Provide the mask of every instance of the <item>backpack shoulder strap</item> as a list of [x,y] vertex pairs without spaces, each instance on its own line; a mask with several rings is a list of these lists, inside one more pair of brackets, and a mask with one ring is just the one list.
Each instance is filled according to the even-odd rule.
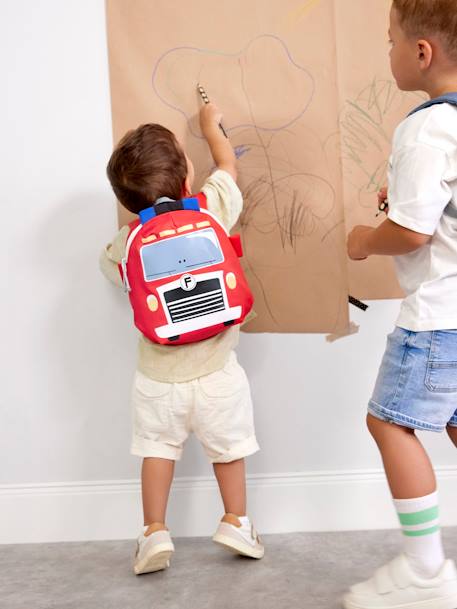
[[200,192],[195,195],[192,195],[198,200],[199,206],[202,209],[207,209],[207,198],[204,192]]
[[125,256],[128,257],[128,252],[130,248],[131,243],[135,233],[135,236],[141,226],[141,222],[139,218],[137,218],[128,224],[129,228],[129,232],[127,236],[126,247],[126,252]]
[[130,248],[131,243],[134,237],[138,231],[141,227],[139,217],[128,224],[129,230],[125,246],[125,252],[123,257],[118,265],[120,275],[124,285],[124,289],[127,293],[130,289],[130,286],[128,280],[126,266]]
[[452,105],[457,106],[457,92],[452,92],[433,99],[431,99],[425,102],[416,108],[407,115],[410,116],[422,110],[435,105],[447,103]]
[[138,226],[139,222],[139,218],[136,218],[128,224],[130,231],[129,229],[129,234]]
[[163,197],[157,201],[154,205],[139,212],[139,221],[142,225],[154,218],[165,213],[183,210],[199,211],[202,206],[200,203],[206,203],[206,197],[202,192],[197,195],[193,195],[179,200],[174,200]]

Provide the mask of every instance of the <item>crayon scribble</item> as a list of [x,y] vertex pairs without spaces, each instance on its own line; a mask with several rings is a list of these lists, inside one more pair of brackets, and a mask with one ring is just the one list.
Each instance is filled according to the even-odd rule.
[[234,147],[234,150],[236,158],[239,159],[245,154],[249,152],[251,148],[250,147],[243,144]]

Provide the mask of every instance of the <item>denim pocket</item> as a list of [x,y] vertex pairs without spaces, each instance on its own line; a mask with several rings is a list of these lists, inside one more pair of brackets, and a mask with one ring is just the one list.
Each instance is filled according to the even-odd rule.
[[425,384],[430,391],[442,393],[450,393],[457,392],[457,332],[453,330],[445,331],[445,330],[432,332],[431,345],[426,375]]

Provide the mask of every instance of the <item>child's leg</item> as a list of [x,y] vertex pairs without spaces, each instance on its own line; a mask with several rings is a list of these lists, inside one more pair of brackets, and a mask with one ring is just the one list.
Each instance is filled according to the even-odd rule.
[[392,494],[395,499],[406,499],[428,495],[436,491],[436,480],[431,462],[421,443],[415,434],[414,430],[394,424],[388,423],[368,414],[367,419],[368,429],[375,440],[381,453],[387,477]]
[[143,459],[142,472],[142,493],[144,517],[144,530],[137,538],[137,549],[134,562],[134,571],[136,575],[158,571],[165,569],[170,565],[170,559],[174,551],[174,546],[168,530],[165,524],[165,517],[168,498],[174,471],[174,460],[148,457]]
[[232,353],[223,369],[209,375],[199,378],[195,385],[195,406],[192,419],[192,428],[203,445],[208,456],[212,463],[218,483],[225,512],[213,537],[214,542],[235,553],[253,558],[260,559],[264,554],[264,548],[246,511],[246,501],[245,458],[258,450],[254,427],[252,404],[248,381],[245,373],[237,361],[235,353]]
[[203,445],[208,456],[212,463],[219,487],[226,514],[232,514],[236,516],[246,516],[246,504],[245,457],[255,453],[259,449],[255,435],[252,403],[248,379],[244,371],[237,361],[236,355],[233,351],[223,369],[209,375],[199,378],[195,384],[195,407],[192,413],[192,427],[196,435]]
[[175,461],[173,460],[158,458],[145,458],[143,461],[141,477],[142,479],[142,495],[144,519],[144,525],[147,526],[153,523],[165,523],[166,511],[169,494],[173,478]]
[[457,427],[448,425],[447,428],[447,432],[449,436],[449,437],[455,446],[457,447]]
[[[380,450],[386,473],[403,534],[403,553],[377,570],[372,578],[353,587],[343,601],[345,609],[367,609],[375,607],[391,608],[408,607],[412,608],[451,609],[457,606],[457,573],[453,561],[445,560],[441,538],[436,480],[432,465],[414,430],[442,432],[449,423],[457,426],[455,368],[448,363],[454,361],[457,347],[457,335],[444,331],[432,331],[415,332],[398,327],[388,337],[387,345],[373,393],[369,403],[368,427]],[[451,430],[448,434],[457,442],[457,434]]]
[[214,470],[218,483],[222,499],[224,505],[225,513],[230,513],[239,516],[246,516],[246,494],[245,471],[245,463],[244,459],[239,459],[229,463],[213,463]]
[[264,554],[264,548],[249,518],[246,514],[246,493],[245,470],[245,462],[243,458],[227,463],[213,463],[214,470],[219,486],[224,506],[225,513],[213,538],[215,542],[235,553],[258,559],[262,558]]
[[152,379],[138,370],[135,376],[132,394],[133,422],[133,432],[131,453],[143,458],[141,477],[142,481],[142,499],[145,526],[152,524],[164,524],[168,499],[174,472],[175,461],[179,460],[189,432],[187,426],[188,411],[192,403],[190,383],[166,383]]
[[369,414],[367,418],[368,427],[380,450],[389,484],[404,535],[404,551],[415,572],[426,578],[435,577],[445,560],[438,517],[438,502],[435,475],[430,461],[422,445],[416,436],[414,430],[380,420]]

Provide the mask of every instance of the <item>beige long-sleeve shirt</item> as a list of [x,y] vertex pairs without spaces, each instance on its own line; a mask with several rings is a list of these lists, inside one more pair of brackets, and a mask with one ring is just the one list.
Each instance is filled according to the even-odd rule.
[[[138,350],[138,370],[152,379],[168,383],[188,381],[211,373],[223,368],[231,352],[238,345],[240,326],[236,325],[213,337],[200,342],[171,346],[153,343],[144,336],[140,335]],[[205,182],[201,190],[206,194],[208,210],[215,214],[229,231],[237,221],[242,209],[243,203],[241,192],[232,177],[226,171],[216,170]],[[104,275],[115,284],[122,287],[122,282],[118,266],[125,253],[129,227],[124,226],[102,252],[100,259],[100,267]]]

